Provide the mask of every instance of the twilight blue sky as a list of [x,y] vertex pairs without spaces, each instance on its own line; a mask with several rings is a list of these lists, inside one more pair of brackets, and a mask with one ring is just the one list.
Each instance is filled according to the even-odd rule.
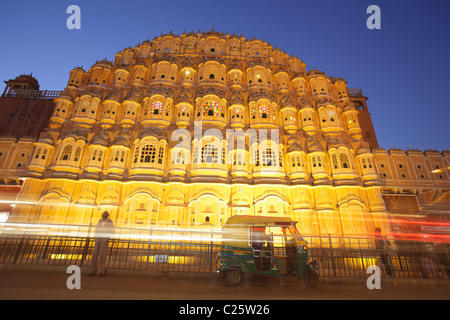
[[[84,66],[86,71],[96,60],[107,58],[112,61],[118,51],[172,30],[176,34],[192,31],[209,31],[213,26],[216,31],[242,34],[246,37],[262,39],[304,60],[308,70],[316,68],[329,75],[345,78],[350,88],[362,88],[365,95],[369,97],[368,102],[380,147],[387,149],[391,147],[429,149],[450,149],[449,103],[450,79],[450,0],[307,0],[271,0],[226,0],[140,1],[70,0],[40,1],[22,0],[3,2],[0,14],[0,34],[2,41],[0,55],[0,82],[24,73],[32,73],[38,80],[42,89],[61,90],[66,86],[70,71],[76,66]],[[366,28],[367,8],[371,3],[381,7],[381,30],[370,30]],[[67,7],[74,4],[81,8],[81,30],[66,29]]]

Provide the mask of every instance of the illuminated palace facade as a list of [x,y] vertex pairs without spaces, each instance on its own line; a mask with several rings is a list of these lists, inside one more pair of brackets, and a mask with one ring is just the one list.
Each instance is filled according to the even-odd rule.
[[[315,235],[343,235],[372,234],[375,226],[389,230],[384,192],[405,193],[405,188],[391,188],[384,183],[390,178],[383,176],[392,165],[390,155],[379,148],[364,97],[360,90],[348,89],[346,81],[315,70],[307,71],[304,61],[260,40],[213,31],[201,33],[166,34],[117,53],[113,62],[106,60],[97,61],[90,69],[76,68],[71,71],[67,87],[55,101],[55,107],[48,128],[42,132],[30,158],[20,194],[10,220],[44,223],[83,224],[95,223],[103,211],[108,211],[117,226],[128,227],[166,226],[183,228],[220,227],[232,215],[287,216],[298,222],[301,233]],[[423,162],[423,170],[432,191],[436,186]],[[406,188],[408,192],[419,189],[414,184]],[[383,168],[378,167],[377,158],[384,163]],[[439,153],[440,162],[448,158]],[[448,184],[448,177],[445,171],[444,182]],[[449,165],[441,162],[441,169]]]

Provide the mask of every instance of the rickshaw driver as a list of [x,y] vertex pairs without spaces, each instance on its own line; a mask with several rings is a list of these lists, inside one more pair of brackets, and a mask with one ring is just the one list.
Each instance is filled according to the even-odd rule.
[[256,266],[258,270],[265,271],[270,270],[271,266],[270,254],[271,254],[270,238],[265,232],[265,228],[260,228],[254,227],[252,231],[252,247],[255,253],[255,260]]
[[286,236],[286,242],[285,246],[287,258],[287,270],[286,270],[288,274],[293,274],[296,272],[297,266],[297,252],[295,239],[295,235],[293,235],[289,229],[285,228],[283,228],[283,232]]

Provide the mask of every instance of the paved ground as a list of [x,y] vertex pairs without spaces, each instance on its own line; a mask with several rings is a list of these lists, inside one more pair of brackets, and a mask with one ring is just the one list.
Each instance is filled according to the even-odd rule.
[[66,283],[69,276],[63,269],[50,272],[34,271],[20,272],[2,269],[0,273],[0,300],[96,300],[100,299],[113,300],[179,300],[251,300],[255,301],[270,300],[297,300],[301,299],[328,300],[332,299],[373,300],[387,299],[416,300],[450,300],[450,279],[440,283],[394,283],[390,280],[381,280],[381,289],[368,290],[364,280],[356,281],[343,281],[332,283],[323,282],[316,288],[308,288],[301,281],[286,280],[281,282],[277,279],[252,279],[247,285],[237,288],[229,287],[223,282],[212,276],[182,276],[178,274],[145,276],[127,273],[111,275],[104,278],[81,276],[80,280],[81,290],[68,290]]

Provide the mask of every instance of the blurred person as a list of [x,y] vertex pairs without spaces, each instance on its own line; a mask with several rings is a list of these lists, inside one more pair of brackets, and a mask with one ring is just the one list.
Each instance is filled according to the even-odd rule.
[[114,226],[113,221],[109,218],[109,214],[106,210],[102,215],[102,219],[100,219],[96,227],[95,234],[95,245],[89,268],[89,276],[94,276],[97,270],[98,272],[98,276],[102,277],[106,275],[106,259],[108,244],[111,237],[114,232]]
[[436,256],[436,260],[438,264],[442,265],[442,266],[444,273],[444,278],[447,279],[450,277],[450,255],[449,244],[447,243],[441,242],[436,242],[434,245],[434,249]]
[[391,244],[388,239],[384,236],[381,235],[381,229],[376,227],[375,232],[375,239],[376,249],[379,250],[380,254],[380,259],[386,270],[386,274],[390,277],[394,276],[393,270],[391,264],[389,254],[392,250]]

